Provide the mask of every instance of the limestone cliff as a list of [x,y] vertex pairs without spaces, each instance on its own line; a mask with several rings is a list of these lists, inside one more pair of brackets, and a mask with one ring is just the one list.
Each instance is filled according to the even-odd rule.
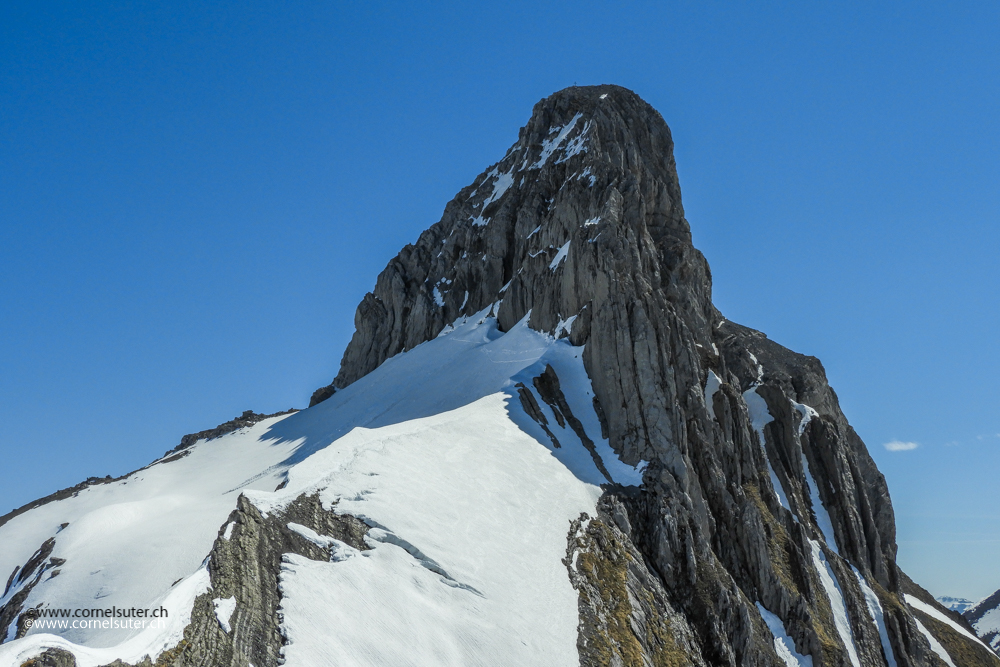
[[[627,510],[630,534],[615,532],[620,554],[639,552],[657,582],[638,585],[654,599],[666,598],[660,612],[666,617],[679,610],[698,650],[681,664],[780,665],[760,608],[780,619],[797,648],[817,665],[941,665],[905,601],[896,556],[894,516],[885,480],[842,412],[818,360],[791,352],[756,332],[726,320],[711,302],[711,269],[693,244],[681,201],[670,130],[660,115],[632,92],[616,86],[572,87],[541,101],[505,156],[448,203],[442,218],[391,261],[357,309],[356,330],[334,383],[317,397],[351,384],[391,357],[438,335],[451,322],[491,306],[505,329],[528,316],[530,326],[584,347],[584,359],[613,448],[626,463],[649,462],[641,492],[617,500]],[[646,645],[633,660],[617,649],[615,664],[655,664]],[[967,664],[997,664],[993,657],[971,649]],[[624,645],[614,633],[584,622],[581,631],[610,633],[604,641]],[[585,663],[603,664],[594,652],[581,654]],[[609,498],[621,490],[607,487]]]

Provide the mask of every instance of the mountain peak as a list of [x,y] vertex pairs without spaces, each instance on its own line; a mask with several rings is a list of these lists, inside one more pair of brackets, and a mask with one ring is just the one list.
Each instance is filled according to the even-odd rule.
[[[964,618],[945,609],[897,566],[894,515],[885,480],[841,410],[821,364],[723,318],[712,304],[709,266],[692,243],[681,205],[669,130],[660,116],[629,90],[604,86],[563,90],[539,103],[511,149],[449,202],[441,219],[391,261],[357,309],[356,330],[333,386],[317,392],[312,409],[269,417],[248,412],[224,425],[183,438],[183,449],[123,478],[80,485],[8,517],[0,528],[0,566],[13,570],[0,601],[0,666],[30,664],[258,665],[323,664],[339,654],[366,664],[537,664],[594,667],[612,664],[774,667],[998,667],[998,658],[972,633],[995,627],[996,599],[989,599]],[[106,628],[47,625],[49,610],[94,607],[96,599],[117,609],[163,606],[167,626],[95,635]]]
[[441,219],[391,261],[356,311],[357,333],[345,353],[340,372],[332,385],[342,389],[389,358],[439,334],[449,323],[494,304],[504,331],[531,312],[530,325],[539,331],[572,336],[576,345],[588,340],[593,297],[605,288],[593,278],[610,270],[616,275],[634,275],[643,282],[658,286],[674,271],[683,271],[693,279],[665,286],[680,308],[693,314],[703,343],[708,345],[708,322],[719,319],[710,302],[710,279],[704,258],[691,245],[690,229],[683,215],[670,131],[660,114],[629,90],[614,85],[567,88],[539,102],[506,155],[467,186],[446,207]]

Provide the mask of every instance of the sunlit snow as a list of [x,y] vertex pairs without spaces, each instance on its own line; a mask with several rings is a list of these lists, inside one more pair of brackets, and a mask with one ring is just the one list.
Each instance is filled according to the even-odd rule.
[[981,640],[959,624],[931,605],[926,603],[910,594],[903,595],[908,605],[922,612],[938,621],[947,625],[960,634],[984,647],[988,650],[990,650]]
[[854,642],[853,635],[842,590],[834,572],[818,542],[810,539],[811,552],[814,567],[822,584],[832,609],[835,627],[841,639],[847,650],[848,656],[853,667],[861,667],[861,665]]
[[885,622],[883,609],[876,593],[871,588],[858,570],[852,566],[852,569],[855,574],[863,593],[868,610],[874,621],[878,631],[884,655],[889,667],[897,667],[897,665]]
[[957,667],[950,657],[946,650],[943,646],[923,624],[919,619],[915,618],[914,619],[918,629],[925,637],[928,641],[932,650],[935,652],[948,667]]
[[756,606],[773,636],[775,651],[787,667],[813,667],[812,656],[804,656],[798,653],[793,640],[788,636],[784,625],[779,617],[766,609],[758,602]]
[[[29,606],[43,600],[53,607],[169,607],[171,627],[143,632],[93,630],[30,631],[26,638],[0,645],[0,666],[16,666],[47,646],[71,648],[84,666],[108,663],[118,656],[131,663],[177,644],[196,595],[208,590],[208,575],[202,564],[217,536],[232,537],[232,524],[225,521],[243,492],[265,511],[282,506],[304,491],[316,490],[327,507],[357,516],[370,524],[369,550],[362,552],[293,523],[289,528],[333,550],[333,560],[321,563],[289,556],[281,577],[287,664],[315,665],[332,640],[358,664],[392,664],[400,656],[428,664],[576,664],[577,597],[563,564],[570,521],[593,510],[603,483],[641,484],[645,463],[633,467],[620,461],[601,432],[580,348],[529,328],[527,318],[505,333],[496,328],[495,304],[474,315],[461,318],[437,338],[387,360],[378,369],[309,410],[269,420],[217,439],[197,443],[181,458],[152,466],[118,482],[90,487],[71,498],[41,506],[0,526],[0,569],[22,564],[64,521],[53,556],[67,559],[60,576],[41,582],[26,601]],[[531,384],[550,365],[589,445],[567,424],[563,428]],[[529,387],[561,446],[557,447],[521,406],[517,383]],[[232,616],[228,600],[218,599],[217,614],[223,628]],[[400,627],[423,628],[420,633],[400,632]]]

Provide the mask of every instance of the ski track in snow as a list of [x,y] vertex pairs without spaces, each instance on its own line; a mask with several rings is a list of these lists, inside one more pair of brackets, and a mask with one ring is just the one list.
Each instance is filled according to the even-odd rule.
[[[529,328],[526,319],[505,333],[498,331],[493,306],[458,320],[437,338],[386,361],[379,368],[310,410],[271,419],[211,441],[198,441],[183,458],[143,470],[119,482],[87,488],[76,496],[39,507],[0,527],[0,569],[22,564],[66,520],[70,525],[58,534],[53,556],[67,558],[60,576],[38,583],[26,605],[44,600],[50,607],[169,607],[171,627],[166,630],[32,630],[25,638],[0,645],[0,667],[15,666],[49,646],[73,650],[82,666],[153,656],[179,641],[195,596],[210,589],[203,562],[217,536],[229,539],[233,525],[226,520],[242,491],[264,511],[279,509],[303,492],[317,490],[326,506],[369,522],[369,550],[361,552],[302,526],[288,527],[332,549],[332,561],[320,563],[289,555],[281,576],[288,665],[323,664],[334,640],[355,666],[400,661],[410,664],[571,664],[577,660],[578,597],[562,563],[570,520],[593,511],[606,479],[595,458],[619,484],[640,484],[645,464],[634,467],[621,463],[602,434],[580,348]],[[550,407],[534,391],[531,380],[549,365],[556,369],[565,398],[594,447],[591,454],[568,423],[560,428]],[[520,381],[530,388],[562,447],[556,449],[542,429],[522,409],[515,385]],[[223,628],[232,614],[226,600],[219,600],[216,613]],[[419,633],[399,633],[399,623],[412,623]]]

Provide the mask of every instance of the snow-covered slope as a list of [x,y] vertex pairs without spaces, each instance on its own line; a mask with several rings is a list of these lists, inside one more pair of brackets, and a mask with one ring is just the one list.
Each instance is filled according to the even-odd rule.
[[[29,608],[41,601],[58,608],[154,608],[169,594],[173,583],[197,572],[210,549],[217,533],[242,491],[252,489],[273,490],[278,483],[278,468],[272,468],[295,452],[295,443],[260,440],[280,417],[191,448],[185,456],[168,463],[155,464],[120,481],[86,488],[74,497],[46,504],[19,516],[0,527],[0,572],[9,573],[26,563],[35,551],[51,536],[55,541],[52,557],[66,560],[35,586],[23,607]],[[85,630],[69,628],[59,633],[71,641],[109,647],[123,641],[129,633],[122,629]],[[14,584],[0,602],[4,605],[21,588]],[[16,628],[8,627],[8,640]]]
[[[448,203],[441,219],[392,259],[357,309],[354,334],[332,383],[314,393],[311,409],[222,435],[228,425],[185,438],[210,437],[129,476],[63,494],[0,525],[1,566],[14,569],[0,606],[0,629],[16,638],[0,645],[0,667],[38,657],[46,667],[133,663],[158,654],[156,667],[272,667],[292,665],[691,665],[887,667],[998,667],[998,658],[897,566],[894,516],[885,479],[850,425],[818,359],[799,355],[724,317],[711,302],[711,274],[684,216],[669,129],[659,114],[631,92],[615,86],[569,88],[539,102],[511,150]],[[111,607],[169,610],[168,624],[144,628],[44,627],[46,610]]]
[[975,630],[978,636],[1000,655],[1000,590],[969,608],[963,614]]
[[[65,559],[58,576],[48,576],[33,589],[23,608],[42,602],[48,608],[156,608],[172,595],[172,618],[189,613],[193,598],[209,586],[202,564],[242,492],[264,512],[272,512],[304,494],[319,493],[325,507],[364,519],[371,527],[368,552],[339,544],[337,559],[324,563],[291,556],[280,575],[288,665],[317,665],[332,652],[345,657],[339,664],[576,664],[577,597],[563,563],[571,520],[593,511],[603,483],[608,482],[592,454],[568,425],[563,428],[530,381],[550,366],[558,373],[565,394],[611,477],[627,485],[641,482],[641,471],[619,462],[603,439],[578,348],[531,330],[525,322],[502,334],[487,311],[459,322],[445,334],[383,364],[380,368],[315,408],[193,446],[182,459],[153,466],[116,483],[89,488],[76,497],[44,505],[0,527],[0,565],[9,571],[25,563],[46,538],[56,537],[52,557]],[[162,632],[96,629],[31,629],[24,638],[0,646],[0,666],[14,665],[48,647],[70,648],[82,664],[104,664],[116,658],[134,662],[180,638],[176,624]],[[523,410],[516,384],[533,393],[561,447]]]

